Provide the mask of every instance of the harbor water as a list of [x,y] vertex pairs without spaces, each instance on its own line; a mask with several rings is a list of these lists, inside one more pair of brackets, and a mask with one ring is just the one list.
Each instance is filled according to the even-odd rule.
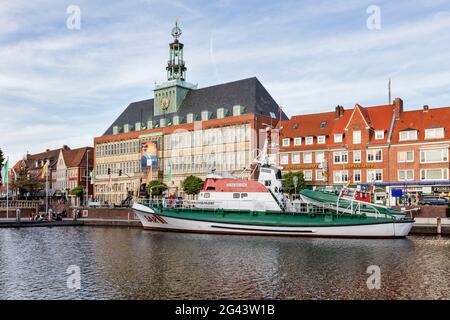
[[[450,299],[450,237],[412,236],[405,239],[384,240],[291,238],[250,236],[227,236],[150,232],[139,228],[60,227],[46,228],[0,229],[0,299]],[[380,270],[379,289],[369,285],[374,266]]]

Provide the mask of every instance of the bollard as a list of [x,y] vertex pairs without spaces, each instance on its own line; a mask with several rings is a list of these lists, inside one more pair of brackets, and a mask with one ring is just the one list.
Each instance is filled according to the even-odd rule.
[[16,209],[16,221],[20,223],[21,215],[21,211],[20,209]]
[[441,219],[439,216],[437,219],[437,234],[441,234]]

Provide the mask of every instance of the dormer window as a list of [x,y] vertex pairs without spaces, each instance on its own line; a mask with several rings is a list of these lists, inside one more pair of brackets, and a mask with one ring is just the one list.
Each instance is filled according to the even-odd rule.
[[193,123],[194,121],[194,114],[192,113],[188,113],[186,117],[186,122],[189,123]]
[[426,129],[425,132],[425,139],[440,139],[444,138],[444,128],[440,127],[441,128],[434,128]]
[[320,125],[321,130],[322,129],[326,127],[327,123],[326,121],[322,121]]
[[130,130],[130,125],[128,124],[124,124],[124,133],[128,133]]
[[418,138],[418,134],[417,130],[404,130],[406,131],[401,131],[399,134],[399,140],[402,141],[406,141],[417,140]]
[[296,123],[293,125],[293,129],[298,129],[299,125],[300,124]]
[[302,142],[302,138],[300,137],[295,137],[294,140],[294,146],[300,146]]
[[313,137],[311,136],[309,136],[305,138],[305,144],[308,145],[314,144],[313,143]]
[[375,140],[380,140],[384,139],[384,130],[376,130],[375,133]]
[[221,119],[225,117],[226,115],[226,109],[224,108],[218,108],[217,111],[217,119]]
[[180,118],[177,114],[177,116],[174,116],[173,119],[173,125],[178,125],[180,122]]
[[325,135],[321,135],[323,136],[318,136],[317,139],[317,143],[320,144],[325,144],[326,140],[326,139]]
[[233,105],[233,116],[240,116],[243,112],[244,107],[243,109],[243,107],[239,105],[235,105],[234,107]]
[[140,122],[136,122],[135,125],[135,129],[136,131],[140,131],[141,129],[141,123]]
[[166,125],[166,119],[165,118],[161,118],[159,122],[160,122],[159,125],[160,123],[160,127],[165,127]]
[[113,126],[113,133],[114,135],[119,133],[119,130],[118,126]]
[[343,134],[341,133],[337,134],[334,134],[334,141],[335,143],[339,143],[343,142]]
[[206,110],[207,111],[202,111],[201,113],[201,117],[202,121],[204,121],[209,120],[210,116],[210,112]]
[[282,146],[284,147],[288,147],[290,144],[290,138],[283,138],[282,142]]
[[147,123],[147,127],[148,129],[152,129],[153,127],[153,121],[152,120],[148,120]]

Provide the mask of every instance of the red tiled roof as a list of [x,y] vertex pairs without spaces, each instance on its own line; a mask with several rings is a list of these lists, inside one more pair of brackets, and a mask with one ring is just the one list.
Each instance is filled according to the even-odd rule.
[[[81,147],[83,148],[73,149],[62,149],[64,160],[65,163],[67,167],[81,167],[85,166],[86,156],[86,151],[89,150],[93,150],[93,148],[89,147]],[[92,165],[93,161],[93,153],[94,152],[90,151],[89,158],[89,165]]]
[[[400,119],[395,122],[394,130],[392,138],[392,143],[403,143],[399,141],[399,132],[409,129],[413,129],[418,130],[418,141],[424,141],[425,139],[425,129],[436,127],[444,127],[444,139],[450,139],[450,107],[442,107],[438,108],[428,109],[428,111],[424,111],[423,109],[410,111],[404,111],[401,116]],[[409,143],[412,141],[405,141],[404,143]],[[425,140],[428,141],[434,141],[432,140]]]

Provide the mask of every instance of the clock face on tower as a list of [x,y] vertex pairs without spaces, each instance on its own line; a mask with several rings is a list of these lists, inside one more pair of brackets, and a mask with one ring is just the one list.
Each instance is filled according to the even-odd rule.
[[167,110],[170,104],[170,100],[166,97],[163,97],[160,102],[161,107],[163,110]]

